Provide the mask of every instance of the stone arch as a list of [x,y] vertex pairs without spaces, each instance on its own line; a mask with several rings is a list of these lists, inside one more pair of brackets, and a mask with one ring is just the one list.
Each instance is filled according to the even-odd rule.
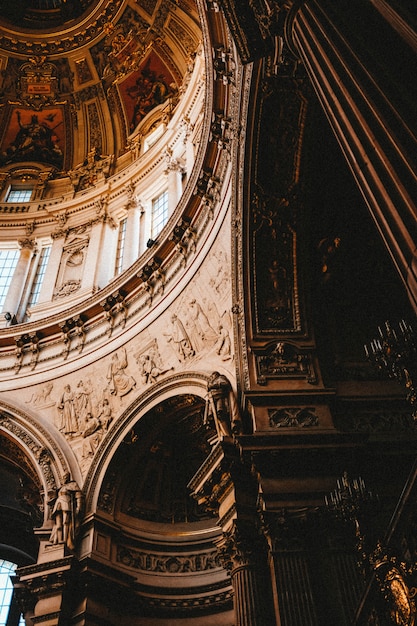
[[48,504],[51,494],[55,492],[63,477],[66,473],[70,473],[77,480],[81,480],[79,470],[74,458],[72,458],[70,450],[64,451],[50,434],[47,428],[26,412],[1,401],[0,406],[0,436],[10,441],[15,448],[21,451],[21,461],[26,462],[28,468],[31,468],[34,478],[37,482],[43,502],[43,521],[40,528],[46,533],[50,532]]
[[[92,570],[96,562],[104,563],[117,579],[121,594],[130,590],[132,601],[140,606],[145,615],[158,616],[168,620],[212,613],[223,614],[222,619],[230,619],[232,604],[231,584],[228,573],[223,567],[217,547],[221,532],[215,512],[201,506],[192,496],[188,484],[211,452],[217,438],[215,431],[205,424],[208,374],[201,372],[188,372],[168,377],[138,397],[110,429],[98,450],[85,482],[86,505],[85,522],[79,547],[79,557],[88,561]],[[105,596],[101,588],[96,599],[102,601]],[[185,588],[192,599],[177,600],[186,593]]]
[[112,457],[125,437],[127,436],[134,426],[148,411],[168,398],[183,394],[195,395],[205,399],[207,392],[207,382],[210,374],[202,372],[187,372],[167,377],[139,396],[134,401],[122,414],[111,428],[98,449],[85,479],[84,485],[86,513],[96,511],[99,494],[102,487],[104,478]]

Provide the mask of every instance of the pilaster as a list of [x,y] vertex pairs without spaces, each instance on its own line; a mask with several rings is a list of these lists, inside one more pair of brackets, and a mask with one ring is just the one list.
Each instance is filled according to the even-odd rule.
[[223,532],[222,538],[217,542],[220,560],[230,573],[234,595],[235,626],[268,626],[274,622],[272,596],[269,580],[268,567],[268,546],[264,534],[258,508],[259,502],[259,491],[257,478],[250,465],[244,463],[240,456],[237,444],[230,437],[224,437],[215,446],[204,464],[193,478],[189,485],[193,495],[200,504],[204,504],[208,509],[217,511],[219,518],[218,523]]

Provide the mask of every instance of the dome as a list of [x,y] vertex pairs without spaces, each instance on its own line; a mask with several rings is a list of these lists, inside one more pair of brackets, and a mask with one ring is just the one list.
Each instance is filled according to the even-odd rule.
[[11,3],[6,0],[0,1],[0,9],[1,21],[14,27],[23,28],[27,28],[33,30],[40,30],[60,27],[80,17],[96,0],[23,0],[17,3]]
[[[30,273],[40,266],[42,255],[49,255],[54,247],[61,251],[61,263],[57,265],[48,290],[34,300],[28,292],[18,303],[1,302],[10,321],[19,323],[36,321],[80,303],[109,285],[146,251],[148,242],[155,241],[176,208],[190,179],[199,146],[204,104],[204,60],[201,43],[201,32],[196,7],[192,2],[166,6],[156,2],[138,2],[133,6],[124,0],[74,3],[71,19],[67,19],[70,2],[34,0],[20,8],[25,16],[17,18],[9,3],[0,22],[0,217],[1,227],[0,244],[6,250],[17,250],[24,239],[35,255],[25,269]],[[97,256],[95,270],[87,268],[92,231],[100,229],[97,239],[105,240],[111,265],[106,268]]]

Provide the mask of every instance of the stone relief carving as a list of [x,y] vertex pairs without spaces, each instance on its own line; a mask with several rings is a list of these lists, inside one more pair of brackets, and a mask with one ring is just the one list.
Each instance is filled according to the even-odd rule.
[[51,399],[50,395],[52,392],[54,386],[54,382],[47,382],[42,386],[34,390],[29,400],[26,400],[25,404],[31,404],[37,408],[45,408],[49,407],[54,406],[55,402]]
[[305,378],[309,383],[314,384],[318,381],[315,373],[311,354],[303,353],[293,345],[285,342],[279,342],[270,344],[263,349],[254,349],[258,377],[257,384],[266,385],[269,379],[296,378]]
[[174,369],[173,366],[168,367],[164,366],[161,356],[159,352],[157,340],[155,338],[146,348],[134,355],[135,358],[140,370],[142,384],[151,384],[156,382],[160,376]]
[[205,571],[221,567],[216,551],[198,554],[176,555],[171,555],[153,554],[130,549],[122,546],[118,546],[117,555],[117,560],[128,567],[141,570],[172,573]]
[[67,238],[67,242],[64,246],[54,295],[54,299],[67,296],[76,291],[81,287],[81,282],[85,260],[86,252],[89,242],[89,235],[87,231],[87,227],[81,227],[69,232]]
[[73,437],[79,430],[78,420],[75,409],[75,395],[68,383],[64,388],[57,405],[60,421],[59,430],[69,437]]
[[297,407],[286,407],[277,410],[273,409],[268,409],[269,419],[269,424],[271,428],[294,428],[292,427],[302,428],[318,426],[319,420],[314,407],[305,407],[301,408]]
[[79,191],[93,186],[100,181],[106,180],[109,175],[113,161],[113,155],[109,155],[105,156],[101,155],[99,149],[95,146],[93,146],[82,163],[78,165],[72,170],[67,171],[74,189],[74,191]]
[[129,393],[136,385],[135,379],[126,372],[128,364],[126,349],[122,347],[118,352],[114,353],[111,358],[111,363],[108,369],[107,378],[109,381],[109,389],[111,394],[122,397]]
[[193,348],[189,337],[186,331],[183,323],[176,314],[172,314],[171,319],[171,333],[164,333],[167,341],[172,347],[175,353],[179,362],[181,363],[191,357],[194,356],[195,352]]

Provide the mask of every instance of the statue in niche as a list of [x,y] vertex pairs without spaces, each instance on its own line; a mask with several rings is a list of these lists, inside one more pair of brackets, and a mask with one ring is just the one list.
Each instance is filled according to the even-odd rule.
[[71,438],[77,433],[79,429],[75,407],[75,395],[68,383],[64,388],[64,390],[60,398],[57,406],[60,413],[60,426],[59,430]]
[[183,324],[176,314],[171,315],[172,330],[171,334],[164,333],[167,338],[168,343],[172,343],[175,349],[179,361],[182,362],[188,358],[194,356],[195,352],[189,337],[185,329]]
[[215,371],[210,376],[207,383],[208,392],[206,413],[208,418],[213,418],[217,433],[219,438],[224,437],[232,437],[242,432],[242,423],[239,408],[231,385],[227,377]]
[[51,544],[65,544],[70,550],[74,550],[76,538],[80,522],[83,500],[82,493],[76,481],[72,480],[70,474],[65,473],[63,483],[59,488],[55,498],[48,503],[52,506],[51,517],[54,523],[49,540]]
[[107,375],[109,382],[110,394],[122,397],[131,391],[136,385],[136,380],[125,372],[128,365],[126,351],[124,347],[120,351],[113,354],[111,360]]

